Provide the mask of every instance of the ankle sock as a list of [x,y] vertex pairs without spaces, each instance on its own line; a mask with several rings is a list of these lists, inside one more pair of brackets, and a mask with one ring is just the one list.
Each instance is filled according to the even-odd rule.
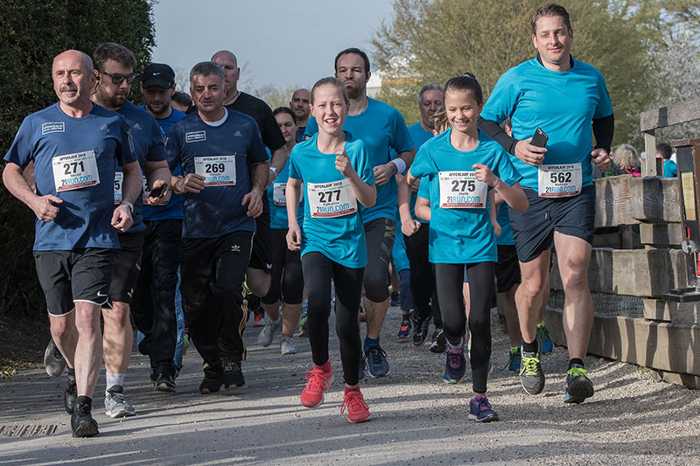
[[569,362],[568,369],[570,369],[575,365],[580,367],[584,367],[584,363],[582,359],[578,358],[571,358]]
[[106,391],[107,391],[114,386],[118,385],[123,387],[125,382],[125,373],[114,373],[106,372]]

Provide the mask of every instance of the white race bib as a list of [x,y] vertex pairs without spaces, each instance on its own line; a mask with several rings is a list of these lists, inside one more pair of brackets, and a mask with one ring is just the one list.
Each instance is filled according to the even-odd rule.
[[338,181],[326,183],[307,183],[307,195],[311,217],[316,218],[334,218],[353,214],[357,212],[357,202],[349,180],[344,179]]
[[[273,183],[273,202],[275,206],[282,207],[286,207],[286,183]],[[298,204],[302,203],[304,190],[300,188],[299,195]]]
[[195,174],[204,177],[204,186],[236,186],[236,176],[235,155],[228,155],[226,156],[215,156],[195,157],[194,162]]
[[453,209],[485,208],[487,200],[488,187],[487,184],[476,179],[476,172],[472,171],[439,171],[440,200],[440,208]]
[[123,183],[124,175],[122,171],[116,171],[114,179],[114,204],[117,205],[121,203],[123,198],[123,193],[122,195],[123,187]]
[[582,184],[582,171],[580,162],[572,164],[559,164],[541,165],[538,169],[538,193],[539,197],[548,198],[554,198],[575,196],[581,192]]
[[52,169],[54,178],[55,188],[57,192],[64,192],[98,185],[100,182],[95,153],[93,150],[57,156],[52,159]]

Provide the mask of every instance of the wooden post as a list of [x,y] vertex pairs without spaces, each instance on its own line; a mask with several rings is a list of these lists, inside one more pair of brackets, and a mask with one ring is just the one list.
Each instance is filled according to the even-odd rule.
[[658,174],[657,170],[656,155],[656,139],[653,129],[652,131],[644,133],[645,151],[645,159],[644,164],[642,168],[642,176],[657,176]]

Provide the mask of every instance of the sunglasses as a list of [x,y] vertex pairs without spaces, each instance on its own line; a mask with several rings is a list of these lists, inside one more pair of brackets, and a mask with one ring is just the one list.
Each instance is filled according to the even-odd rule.
[[120,74],[113,74],[102,71],[100,73],[103,75],[109,76],[113,85],[120,85],[125,81],[130,85],[138,76],[135,72],[128,75]]

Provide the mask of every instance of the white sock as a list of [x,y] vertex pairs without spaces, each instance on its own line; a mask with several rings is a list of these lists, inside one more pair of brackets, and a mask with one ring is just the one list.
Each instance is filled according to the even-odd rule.
[[121,373],[114,373],[106,372],[106,391],[107,391],[114,386],[118,385],[123,387],[125,382],[125,375],[127,374]]

